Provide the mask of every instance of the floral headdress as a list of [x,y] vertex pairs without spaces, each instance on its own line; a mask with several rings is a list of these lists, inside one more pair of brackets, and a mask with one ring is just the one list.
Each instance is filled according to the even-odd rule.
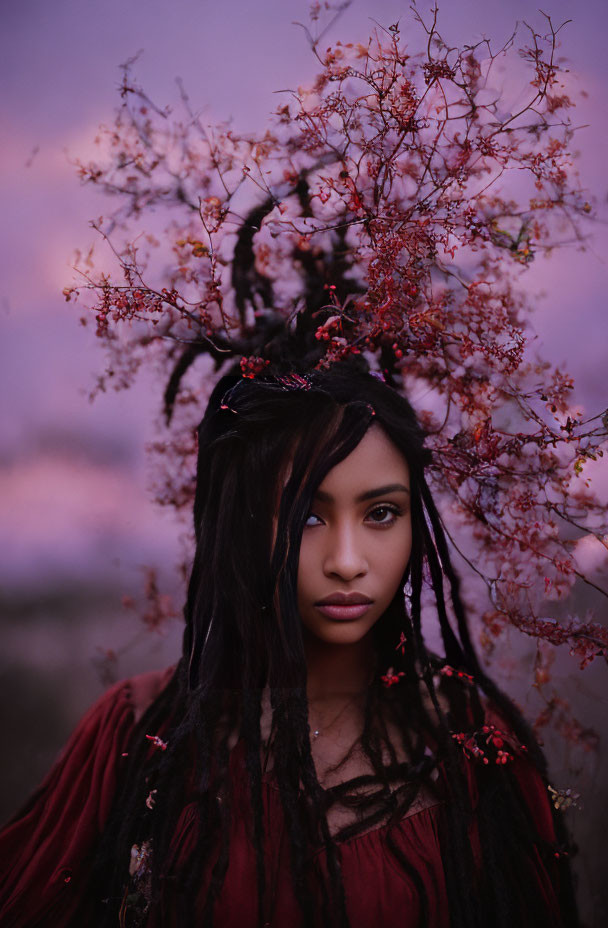
[[[545,35],[529,29],[523,47],[515,54],[515,37],[497,51],[487,39],[460,49],[446,45],[438,30],[436,10],[426,23],[413,6],[425,49],[418,54],[406,45],[398,23],[376,31],[365,44],[335,43],[323,51],[311,37],[320,72],[308,88],[287,92],[267,130],[255,136],[240,135],[229,126],[206,127],[182,90],[183,121],[158,108],[132,79],[132,64],[124,66],[121,106],[100,163],[80,165],[81,177],[121,199],[112,217],[94,225],[118,259],[118,279],[81,266],[81,284],[66,289],[67,299],[89,290],[97,332],[110,354],[109,369],[98,384],[128,386],[141,364],[151,358],[167,378],[165,412],[172,431],[155,445],[166,461],[159,499],[185,511],[192,500],[193,427],[210,382],[227,371],[248,379],[271,372],[283,376],[285,389],[305,384],[307,371],[353,358],[411,398],[434,453],[429,478],[449,525],[454,518],[468,527],[469,545],[457,549],[470,568],[467,586],[481,616],[480,641],[488,661],[509,624],[538,639],[535,684],[542,696],[549,679],[548,645],[567,645],[583,666],[608,652],[608,629],[587,618],[546,615],[586,577],[573,556],[574,541],[560,532],[560,525],[582,526],[605,545],[605,515],[586,478],[588,463],[600,457],[608,432],[607,415],[588,418],[571,401],[573,382],[563,370],[531,356],[528,300],[521,285],[530,262],[549,256],[564,221],[579,234],[592,207],[577,185],[569,149],[573,131],[561,67],[555,57],[558,29],[545,17]],[[527,98],[516,110],[507,89],[490,94],[490,72],[505,59]],[[133,223],[170,204],[173,209],[166,234],[133,237]],[[582,742],[593,748],[593,737],[575,725]]]

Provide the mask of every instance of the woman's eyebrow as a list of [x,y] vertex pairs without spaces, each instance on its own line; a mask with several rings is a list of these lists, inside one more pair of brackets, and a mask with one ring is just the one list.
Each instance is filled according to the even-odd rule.
[[[405,485],[396,483],[387,485],[374,489],[366,491],[356,498],[356,502],[361,502],[396,492],[406,492],[409,496],[410,490]],[[317,490],[314,497],[320,501],[331,503],[335,499],[328,493],[321,490]]]

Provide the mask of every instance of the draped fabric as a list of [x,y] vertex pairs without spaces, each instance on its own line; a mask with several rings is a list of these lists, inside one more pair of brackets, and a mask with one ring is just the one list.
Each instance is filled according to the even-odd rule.
[[[87,905],[95,906],[87,890],[91,862],[126,760],[125,754],[142,699],[150,701],[169,679],[167,672],[127,680],[112,686],[82,718],[59,759],[37,791],[0,834],[0,924],[5,928],[31,928],[38,925],[56,928],[96,923],[86,918]],[[348,914],[353,928],[377,928],[381,926],[419,927],[421,912],[418,885],[423,884],[428,900],[429,928],[449,928],[450,924],[440,838],[445,832],[445,799],[408,814],[396,827],[382,826],[340,843],[340,857]],[[233,796],[230,856],[225,882],[214,909],[215,924],[221,928],[257,928],[255,852],[250,839],[252,828],[243,741],[239,741],[229,757]],[[266,878],[266,925],[295,928],[302,919],[291,886],[289,847],[278,788],[271,772],[263,780]],[[534,823],[544,840],[555,842],[551,811],[544,781],[524,756],[517,756],[512,766]],[[192,845],[196,826],[196,806],[191,802],[184,807],[176,831],[170,867],[178,868]],[[562,923],[553,886],[535,848],[537,888],[557,926]],[[148,920],[149,928],[177,925],[178,903],[167,880],[160,912]],[[478,868],[483,866],[475,822],[469,835]],[[476,782],[472,762],[465,763],[472,800],[476,802]],[[201,875],[199,901],[201,910],[211,872]],[[408,863],[407,871],[399,866],[389,844],[393,843]],[[322,849],[311,860],[311,870],[326,867]],[[488,710],[487,721],[503,722]]]

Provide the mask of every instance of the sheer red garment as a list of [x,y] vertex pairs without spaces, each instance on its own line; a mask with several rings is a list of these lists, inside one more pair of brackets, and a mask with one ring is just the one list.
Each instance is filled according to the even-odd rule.
[[[148,689],[151,699],[168,678],[159,673],[116,684],[88,711],[70,738],[60,758],[29,802],[0,833],[0,924],[6,928],[29,928],[40,925],[62,928],[73,924],[74,912],[79,911],[78,925],[95,923],[81,918],[87,904],[87,877],[97,841],[106,821],[135,719],[134,692]],[[401,870],[387,846],[387,827],[382,827],[339,844],[348,913],[353,928],[374,928],[397,925],[410,928],[420,925],[420,900],[415,878]],[[230,766],[234,789],[230,858],[225,883],[214,910],[214,923],[222,928],[256,928],[256,857],[248,836],[251,818],[241,741],[232,752]],[[430,928],[449,928],[450,922],[440,844],[445,807],[442,801],[407,816],[392,833],[397,845],[427,892]],[[264,799],[268,912],[266,925],[292,928],[300,923],[300,913],[291,888],[288,844],[278,790],[270,774],[264,781]],[[540,776],[524,757],[516,757],[512,764],[536,827],[547,841],[556,841],[546,788]],[[193,804],[185,806],[175,835],[173,864],[177,866],[194,838],[195,809]],[[562,922],[551,881],[537,854],[537,887],[558,927]],[[161,915],[149,921],[150,927],[175,925],[174,908],[169,889],[164,895]],[[475,856],[481,866],[479,842],[473,825],[470,837]],[[199,900],[203,902],[210,874],[202,875]],[[475,780],[467,762],[471,792],[475,801]]]

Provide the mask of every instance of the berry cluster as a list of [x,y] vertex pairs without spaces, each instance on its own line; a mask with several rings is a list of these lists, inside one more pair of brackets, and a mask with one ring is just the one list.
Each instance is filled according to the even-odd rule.
[[[514,754],[506,750],[506,741],[507,737],[505,733],[492,724],[486,724],[480,729],[471,733],[452,733],[452,737],[462,748],[465,756],[487,765],[493,762],[498,765],[504,765],[514,760]],[[516,750],[527,752],[526,746],[520,744]]]
[[269,361],[257,356],[253,356],[249,357],[241,357],[240,364],[243,378],[252,379],[263,372],[265,368],[269,365]]
[[456,677],[469,684],[474,684],[473,676],[463,671],[457,670],[446,663],[439,671],[439,674],[450,677]]

